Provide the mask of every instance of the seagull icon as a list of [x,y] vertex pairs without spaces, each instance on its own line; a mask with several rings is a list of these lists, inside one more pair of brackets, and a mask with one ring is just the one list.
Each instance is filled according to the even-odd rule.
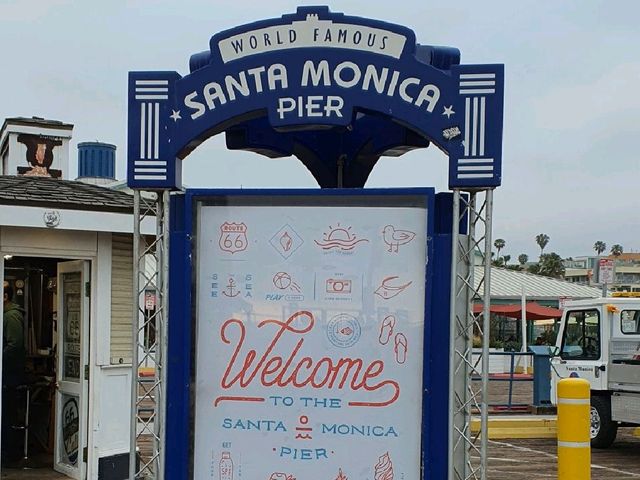
[[389,247],[388,252],[398,252],[398,247],[405,244],[409,243],[415,237],[416,233],[406,230],[397,230],[391,225],[386,225],[383,230],[383,240]]

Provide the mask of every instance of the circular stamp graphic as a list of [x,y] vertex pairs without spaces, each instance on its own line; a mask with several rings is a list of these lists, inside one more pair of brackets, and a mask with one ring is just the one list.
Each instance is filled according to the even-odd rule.
[[68,463],[75,465],[78,459],[79,437],[79,413],[78,404],[75,398],[69,398],[64,404],[62,411],[62,437],[64,449],[68,459]]
[[361,336],[361,327],[357,319],[350,315],[342,313],[332,318],[327,325],[327,336],[330,342],[336,347],[345,348],[351,347],[357,343]]
[[50,210],[45,212],[43,216],[44,223],[47,227],[52,228],[59,226],[61,218],[60,212],[54,210]]

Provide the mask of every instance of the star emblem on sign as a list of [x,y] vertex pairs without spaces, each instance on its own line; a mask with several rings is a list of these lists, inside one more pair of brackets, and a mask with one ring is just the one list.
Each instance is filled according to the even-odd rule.
[[446,115],[449,120],[450,116],[455,114],[455,112],[452,105],[451,105],[447,107],[445,105],[443,113],[442,115]]
[[181,119],[180,112],[181,111],[178,111],[172,110],[172,115],[171,113],[170,118],[174,120],[174,122],[177,122],[177,120]]

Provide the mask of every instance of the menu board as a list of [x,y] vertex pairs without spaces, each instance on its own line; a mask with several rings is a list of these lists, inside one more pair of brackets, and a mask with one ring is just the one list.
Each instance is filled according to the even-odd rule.
[[194,261],[197,270],[194,441],[194,479],[237,480],[415,480],[420,478],[427,212],[426,205],[353,205],[346,196],[342,205],[296,204],[293,198],[290,205],[199,205],[197,217],[197,248]]
[[81,274],[78,272],[71,273],[64,273],[62,277],[64,297],[63,330],[63,379],[66,381],[80,382],[80,374],[81,316]]

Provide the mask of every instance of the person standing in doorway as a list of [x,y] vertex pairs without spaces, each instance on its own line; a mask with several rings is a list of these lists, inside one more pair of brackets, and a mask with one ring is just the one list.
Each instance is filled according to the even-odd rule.
[[18,415],[19,403],[17,386],[24,384],[25,370],[25,361],[26,355],[24,337],[24,319],[22,310],[13,300],[13,288],[5,281],[3,287],[3,334],[2,373],[2,459],[3,463],[10,463],[20,458],[21,444],[11,427]]

